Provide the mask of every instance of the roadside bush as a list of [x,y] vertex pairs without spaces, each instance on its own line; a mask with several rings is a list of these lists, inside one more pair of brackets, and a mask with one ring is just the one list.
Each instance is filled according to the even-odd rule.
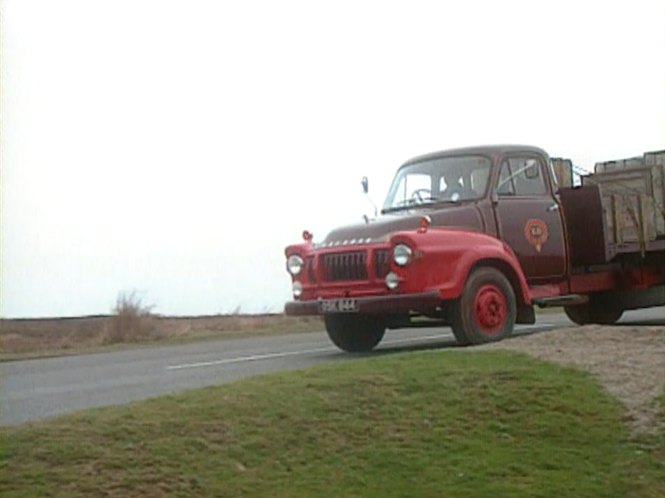
[[156,319],[152,313],[153,306],[144,304],[141,297],[137,295],[136,290],[129,293],[121,292],[118,296],[111,319],[109,329],[106,335],[106,343],[129,342],[145,339],[154,338],[157,334],[157,326]]

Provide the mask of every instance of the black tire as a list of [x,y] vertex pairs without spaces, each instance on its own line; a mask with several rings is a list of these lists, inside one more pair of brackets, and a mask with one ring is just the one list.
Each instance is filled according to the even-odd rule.
[[591,301],[585,304],[576,306],[565,306],[564,311],[568,318],[574,323],[578,325],[594,324],[611,325],[617,322],[621,317],[624,310],[620,308],[607,305],[603,307],[601,304]]
[[378,317],[363,315],[330,314],[323,317],[328,335],[333,343],[339,348],[348,352],[367,352],[372,350],[382,339],[386,330],[385,323]]
[[460,298],[452,306],[452,329],[458,343],[462,345],[479,344],[498,341],[508,336],[512,333],[516,318],[517,311],[515,293],[509,281],[501,271],[491,267],[481,267],[472,271],[466,282]]

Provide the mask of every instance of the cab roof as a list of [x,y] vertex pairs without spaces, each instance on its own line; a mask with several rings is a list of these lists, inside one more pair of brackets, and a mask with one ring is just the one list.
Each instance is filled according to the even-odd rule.
[[527,153],[540,155],[548,159],[548,154],[542,149],[534,146],[526,145],[484,145],[480,146],[475,146],[445,150],[426,154],[415,157],[405,162],[403,166],[410,164],[432,159],[463,155],[471,155],[475,154],[480,155],[489,156],[495,161],[501,156],[510,153]]

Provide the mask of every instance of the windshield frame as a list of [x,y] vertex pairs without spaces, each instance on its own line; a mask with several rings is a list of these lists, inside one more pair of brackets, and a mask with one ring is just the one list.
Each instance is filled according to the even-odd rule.
[[[495,168],[495,158],[488,154],[476,152],[467,152],[452,155],[428,156],[420,157],[414,160],[408,162],[399,167],[394,176],[383,203],[381,211],[382,214],[405,210],[422,209],[444,204],[454,204],[458,205],[464,202],[477,202],[487,197],[490,188],[493,182],[493,175]],[[402,206],[387,206],[389,199],[393,201],[399,184],[395,182],[402,176],[404,170],[423,163],[440,160],[446,160],[460,158],[468,158],[475,157],[486,159],[489,164],[488,174],[484,191],[473,198],[465,198],[456,200],[448,199],[436,199],[426,200],[420,203],[406,204]]]

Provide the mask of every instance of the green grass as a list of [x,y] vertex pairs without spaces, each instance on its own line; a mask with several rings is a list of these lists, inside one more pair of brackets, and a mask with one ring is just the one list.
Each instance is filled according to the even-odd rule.
[[631,496],[655,498],[665,498],[665,393],[659,399],[661,429],[654,435],[640,435],[633,439],[626,467],[623,471],[625,478],[632,482]]
[[623,410],[588,375],[511,353],[438,351],[379,356],[302,371],[267,376],[119,407],[90,410],[53,420],[0,430],[0,486],[4,497],[57,496],[343,496],[570,497],[662,496],[665,469],[659,459],[665,448],[663,435],[632,441],[622,422]]

